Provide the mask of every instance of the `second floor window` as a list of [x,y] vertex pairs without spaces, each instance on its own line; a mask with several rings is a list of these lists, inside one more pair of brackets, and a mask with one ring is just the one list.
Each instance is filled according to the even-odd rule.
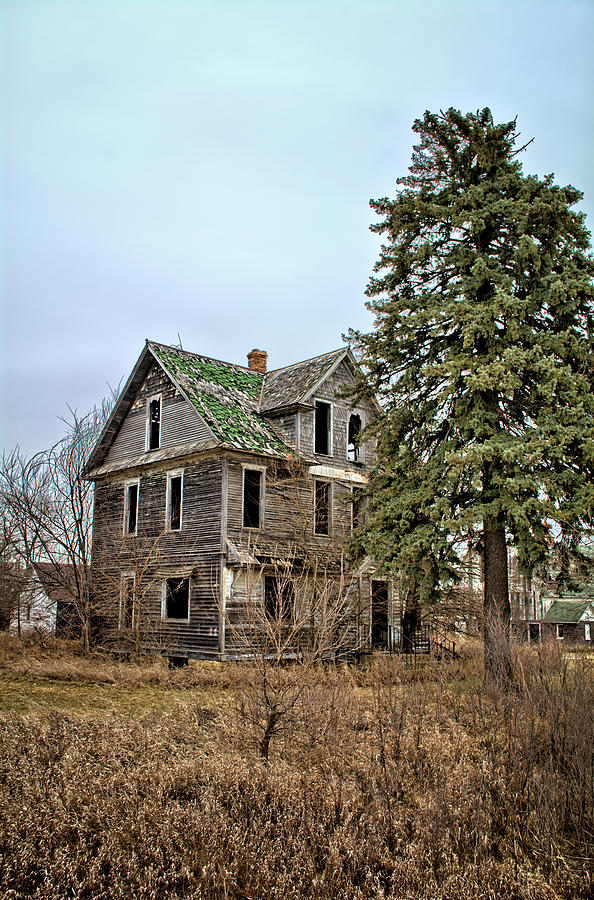
[[127,484],[125,487],[124,512],[124,535],[135,535],[137,532],[138,506],[138,490],[139,488],[138,481]]
[[161,423],[161,396],[152,398],[148,401],[147,412],[146,450],[152,450],[160,448],[161,437],[160,433]]
[[261,508],[262,486],[262,471],[253,469],[243,469],[243,526],[247,528],[261,528],[262,521]]
[[329,535],[331,521],[330,508],[331,486],[329,482],[316,480],[315,485],[314,525],[315,534],[322,535]]
[[315,401],[315,426],[314,451],[316,454],[331,455],[331,405],[323,401]]
[[174,531],[181,530],[182,526],[183,479],[183,474],[180,472],[168,474],[167,481],[166,520],[168,530]]

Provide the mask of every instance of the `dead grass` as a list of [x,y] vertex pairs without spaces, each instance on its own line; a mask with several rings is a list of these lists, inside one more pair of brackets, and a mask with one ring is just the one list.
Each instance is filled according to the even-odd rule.
[[[4,897],[173,898],[397,898],[451,900],[506,897],[521,900],[592,897],[594,694],[592,666],[566,665],[557,654],[528,652],[517,655],[515,689],[505,693],[483,691],[476,659],[413,671],[395,661],[353,670],[320,669],[306,685],[286,727],[274,736],[268,765],[258,759],[258,725],[241,714],[241,682],[250,670],[207,666],[171,673],[155,660],[127,665],[96,657],[80,659],[46,646],[36,659],[32,647],[2,647],[0,668],[16,693],[3,701],[0,742],[0,892]],[[51,675],[28,676],[22,667],[34,665]]]

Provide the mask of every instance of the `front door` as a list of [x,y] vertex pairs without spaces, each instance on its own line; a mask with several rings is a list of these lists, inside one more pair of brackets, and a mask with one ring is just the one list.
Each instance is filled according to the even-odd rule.
[[383,581],[378,581],[372,580],[372,591],[371,618],[371,639],[372,649],[379,650],[389,650],[388,603],[388,584]]

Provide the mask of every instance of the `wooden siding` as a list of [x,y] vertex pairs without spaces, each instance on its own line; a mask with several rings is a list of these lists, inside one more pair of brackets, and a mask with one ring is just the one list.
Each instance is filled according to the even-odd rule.
[[[339,396],[341,390],[353,383],[353,376],[348,366],[343,361],[336,370],[314,393],[311,399],[312,405],[316,398],[332,404],[332,455],[316,455],[320,463],[360,472],[362,468],[372,466],[374,458],[374,442],[368,441],[363,445],[359,462],[353,462],[347,459],[347,438],[348,422],[351,414],[356,413],[360,416],[364,427],[377,413],[372,403],[362,403],[353,407],[343,398]],[[315,411],[311,410],[300,411],[300,448],[304,453],[314,453],[314,423]]]
[[146,441],[146,400],[156,394],[160,394],[162,399],[161,418],[161,448],[170,448],[188,443],[208,440],[211,436],[210,430],[200,415],[176,388],[157,363],[153,363],[137,394],[135,399],[115,438],[107,458],[109,464],[144,452]]
[[[179,465],[144,471],[139,479],[138,532],[136,536],[123,536],[123,520],[125,476],[98,481],[96,487],[92,569],[97,600],[114,637],[119,609],[119,589],[121,573],[136,572],[136,589],[139,596],[146,644],[171,655],[187,655],[193,653],[205,656],[218,656],[220,627],[221,493],[222,460],[212,457],[183,467],[183,521],[181,531],[168,532],[165,527],[167,471],[180,469]],[[190,577],[190,615],[188,623],[163,620],[161,616],[163,584],[166,577]]]

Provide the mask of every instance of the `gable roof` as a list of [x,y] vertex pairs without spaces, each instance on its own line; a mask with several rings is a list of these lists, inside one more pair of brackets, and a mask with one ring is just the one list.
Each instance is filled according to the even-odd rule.
[[306,402],[317,388],[338,366],[343,359],[347,358],[354,364],[351,351],[347,348],[340,349],[282,368],[268,372],[264,378],[260,403],[260,412],[266,412],[293,404]]
[[543,618],[544,622],[564,624],[578,623],[589,607],[594,605],[594,600],[575,601],[577,600],[555,600]]
[[[179,452],[185,454],[218,447],[278,457],[298,453],[275,429],[267,414],[291,406],[307,403],[320,384],[328,378],[344,359],[354,369],[357,365],[350,348],[342,348],[265,374],[239,365],[192,353],[183,349],[148,340],[85,466],[84,475],[99,474],[113,442],[151,366],[156,362],[208,427],[212,437],[200,445],[189,445],[165,451],[150,451],[150,460],[155,461],[162,456],[168,458]],[[142,465],[149,458],[143,453],[125,461],[130,465]]]
[[264,375],[260,373],[235,364],[223,362],[149,341],[147,346],[176,385],[206,422],[219,444],[229,448],[273,455],[284,455],[292,450],[281,438],[270,424],[257,413]]

